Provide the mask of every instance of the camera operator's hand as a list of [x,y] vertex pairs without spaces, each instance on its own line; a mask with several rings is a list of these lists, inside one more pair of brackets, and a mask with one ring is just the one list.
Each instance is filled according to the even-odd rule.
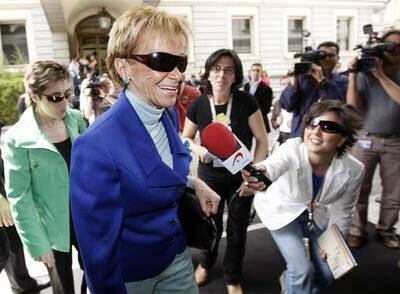
[[348,64],[348,70],[350,74],[353,73],[358,73],[355,71],[357,60],[357,58],[355,58],[351,60],[350,61]]
[[86,96],[90,96],[91,94],[92,89],[90,88],[85,88],[84,91],[84,95]]
[[376,67],[374,71],[372,71],[372,73],[378,80],[384,76],[385,76],[385,74],[383,68],[383,60],[375,57],[375,61]]
[[317,81],[319,85],[321,82],[325,80],[325,78],[321,67],[316,64],[312,63],[311,76],[312,74],[313,79]]

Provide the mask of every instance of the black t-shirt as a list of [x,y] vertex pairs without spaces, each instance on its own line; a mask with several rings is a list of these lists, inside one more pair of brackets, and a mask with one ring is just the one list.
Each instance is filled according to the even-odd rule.
[[[254,97],[248,93],[239,90],[234,92],[233,96],[232,105],[231,116],[230,118],[231,122],[230,126],[233,132],[245,145],[250,150],[251,148],[253,135],[248,123],[249,117],[256,112],[259,108],[258,104]],[[185,116],[195,124],[196,124],[200,133],[201,134],[205,127],[212,122],[212,116],[209,99],[207,95],[202,95],[195,100],[190,106]],[[226,114],[227,108],[227,104],[223,105],[215,105],[216,114],[222,113]]]
[[60,153],[63,157],[67,164],[68,168],[69,171],[70,169],[70,164],[71,156],[72,144],[70,138],[67,138],[67,139],[61,142],[55,143],[53,143],[56,148]]

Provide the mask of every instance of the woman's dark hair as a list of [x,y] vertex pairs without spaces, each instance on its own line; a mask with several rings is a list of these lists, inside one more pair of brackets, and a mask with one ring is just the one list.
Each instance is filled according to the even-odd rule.
[[304,130],[307,122],[311,120],[328,112],[335,112],[341,123],[341,125],[345,131],[343,135],[348,137],[343,145],[337,148],[337,156],[339,157],[346,153],[354,144],[357,139],[356,137],[358,129],[359,131],[362,127],[362,120],[357,110],[352,106],[344,103],[338,100],[325,100],[320,102],[319,102],[312,105],[304,117],[303,122],[303,136],[304,134]]
[[206,61],[205,66],[205,71],[202,77],[202,80],[206,86],[206,94],[212,94],[212,87],[208,79],[210,72],[212,68],[217,62],[220,58],[226,56],[231,58],[234,64],[235,69],[235,80],[231,87],[231,92],[233,92],[241,87],[243,82],[243,69],[241,61],[239,57],[235,51],[231,49],[219,49],[211,54]]

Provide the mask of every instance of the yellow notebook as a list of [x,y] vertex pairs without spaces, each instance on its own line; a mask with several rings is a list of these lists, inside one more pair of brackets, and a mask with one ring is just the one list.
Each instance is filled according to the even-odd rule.
[[337,279],[341,277],[352,269],[358,265],[352,254],[347,244],[339,230],[336,224],[331,224],[328,228],[318,239],[319,247],[327,252],[327,262],[330,269],[335,279]]

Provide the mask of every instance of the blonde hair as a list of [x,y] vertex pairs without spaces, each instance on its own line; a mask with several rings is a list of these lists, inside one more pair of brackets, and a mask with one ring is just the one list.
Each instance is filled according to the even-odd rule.
[[60,64],[53,61],[38,61],[29,65],[24,77],[24,83],[26,91],[30,98],[34,95],[41,95],[48,85],[52,83],[60,81],[69,80],[70,76],[66,67]]
[[112,78],[120,85],[125,86],[114,67],[114,61],[118,58],[125,58],[134,53],[138,46],[143,42],[153,42],[156,36],[160,36],[178,41],[183,41],[187,47],[191,33],[191,30],[188,23],[184,17],[171,15],[164,11],[148,6],[138,6],[129,10],[119,17],[114,23],[109,35],[109,39],[107,51],[106,64]]

